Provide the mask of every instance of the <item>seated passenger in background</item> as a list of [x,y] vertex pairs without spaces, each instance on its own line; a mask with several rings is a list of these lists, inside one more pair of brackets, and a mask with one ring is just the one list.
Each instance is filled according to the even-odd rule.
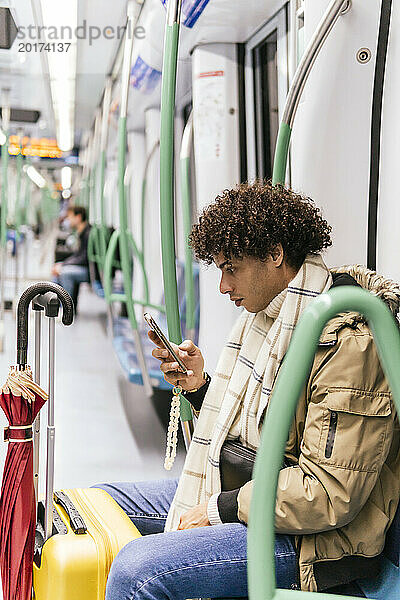
[[78,247],[76,251],[62,262],[56,263],[51,271],[54,278],[54,282],[58,283],[71,295],[76,308],[77,302],[77,291],[80,283],[89,281],[88,242],[90,230],[90,226],[87,221],[86,210],[83,206],[71,206],[67,212],[67,218],[72,229],[76,230],[78,237]]
[[[329,271],[320,253],[331,244],[331,228],[311,201],[285,188],[255,182],[224,191],[203,213],[191,232],[190,243],[197,258],[210,265],[213,261],[221,272],[220,291],[243,309],[226,344],[212,378],[203,374],[204,361],[200,349],[187,339],[177,349],[189,371],[187,377],[177,372],[177,364],[162,347],[153,351],[168,382],[181,385],[199,417],[180,480],[106,484],[101,486],[119,503],[145,537],[134,540],[119,552],[112,566],[107,585],[106,600],[183,600],[189,598],[246,597],[247,591],[246,538],[252,483],[245,480],[234,489],[223,485],[226,461],[221,460],[221,448],[226,440],[235,440],[256,452],[260,441],[260,433],[275,381],[301,313],[317,295],[339,285],[361,285],[386,301],[395,315],[399,311],[400,293],[398,286],[359,266]],[[323,331],[308,380],[301,395],[285,453],[285,461],[279,476],[276,506],[276,561],[277,587],[312,591],[330,589],[377,572],[386,534],[398,505],[400,473],[399,428],[387,381],[384,377],[370,330],[360,315],[348,312],[332,318]],[[154,343],[160,346],[157,336],[149,334]]]

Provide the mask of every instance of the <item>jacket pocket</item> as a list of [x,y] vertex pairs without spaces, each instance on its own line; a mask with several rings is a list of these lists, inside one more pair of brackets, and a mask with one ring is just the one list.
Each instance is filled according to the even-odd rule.
[[330,388],[323,403],[324,407],[319,448],[319,462],[325,464],[357,471],[364,471],[373,472],[380,468],[382,461],[382,454],[386,455],[390,441],[388,434],[388,427],[392,420],[392,412],[390,394],[386,393],[379,393],[341,388]]

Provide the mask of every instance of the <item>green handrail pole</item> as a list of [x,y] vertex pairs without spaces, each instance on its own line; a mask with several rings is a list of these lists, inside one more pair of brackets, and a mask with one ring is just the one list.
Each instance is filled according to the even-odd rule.
[[331,594],[319,593],[308,594],[304,592],[289,590],[276,590],[275,567],[275,513],[277,484],[288,435],[296,409],[297,403],[312,364],[321,333],[326,322],[339,313],[346,311],[355,311],[361,313],[367,320],[373,334],[384,373],[388,380],[397,410],[400,414],[400,377],[399,373],[400,355],[400,335],[393,316],[384,302],[362,289],[347,286],[332,290],[317,297],[303,313],[295,330],[287,353],[275,385],[261,435],[261,441],[256,459],[254,473],[254,486],[251,504],[248,533],[248,575],[250,600],[294,600],[303,600],[307,597],[323,600],[330,600]]
[[100,201],[99,186],[99,175],[101,152],[96,149],[100,147],[100,143],[99,143],[101,120],[101,109],[97,108],[94,125],[92,152],[92,188],[91,203],[90,207],[92,223],[94,223],[97,227],[99,223],[100,210],[100,206],[99,199]]
[[1,202],[1,212],[0,235],[0,243],[2,248],[6,248],[7,234],[7,225],[8,203],[8,175],[9,153],[9,124],[10,118],[9,95],[9,90],[3,90],[2,124],[4,133],[6,137],[6,141],[2,147],[2,179]]
[[[120,231],[119,242],[121,265],[123,274],[126,299],[126,305],[129,319],[131,323],[132,329],[137,330],[137,322],[133,304],[132,293],[132,273],[128,242],[128,223],[127,204],[125,182],[126,158],[127,136],[127,112],[130,74],[133,44],[132,36],[126,35],[125,42],[121,80],[121,97],[120,114],[118,126],[118,187],[119,209],[119,227]],[[128,16],[127,31],[132,27],[133,21],[133,6],[132,2],[128,2]]]
[[31,183],[32,183],[25,170],[27,166],[24,166],[25,181],[24,198],[23,219],[24,224],[27,225],[28,223],[28,217],[31,195]]
[[22,135],[20,135],[20,140],[19,147],[20,145],[20,150],[16,158],[16,187],[15,210],[14,222],[17,239],[19,235],[19,231],[21,224],[21,203],[22,181],[22,171],[24,159],[23,158],[21,141],[22,143]]
[[[31,196],[31,181],[26,172],[24,166],[25,182],[24,199],[23,220],[24,224],[28,225],[29,212]],[[28,237],[25,240],[24,248],[23,271],[23,277],[26,281],[28,270]]]
[[[162,75],[161,105],[160,146],[160,215],[162,255],[164,290],[169,338],[178,345],[182,342],[176,275],[176,262],[174,238],[174,119],[177,62],[181,5],[181,0],[169,0],[167,8]],[[189,425],[192,421],[192,415],[189,402],[181,396],[181,419],[186,447],[190,444],[191,433]]]
[[105,183],[106,154],[108,131],[108,125],[111,101],[112,83],[111,77],[108,77],[106,83],[103,101],[100,145],[100,165],[99,188],[100,221],[100,249],[101,259],[104,265],[105,256],[107,248],[105,212],[104,188]]
[[307,47],[303,54],[292,80],[286,101],[278,136],[274,159],[272,184],[285,184],[286,169],[290,140],[294,120],[303,90],[314,63],[324,43],[339,17],[350,9],[350,0],[331,0],[331,1]]
[[193,340],[195,329],[195,313],[196,309],[193,273],[193,258],[191,248],[189,247],[188,240],[191,230],[192,223],[191,206],[191,175],[190,170],[191,152],[193,137],[193,112],[191,112],[183,133],[180,157],[181,186],[183,222],[185,245],[185,284],[186,306],[186,336]]
[[[1,245],[4,249],[6,245],[7,231],[8,199],[8,179],[9,149],[9,136],[8,132],[5,132],[6,137],[6,141],[2,147],[2,179],[1,202],[1,226],[0,237]],[[3,119],[4,122],[4,116]]]
[[178,344],[182,342],[176,276],[176,262],[174,232],[174,122],[176,78],[180,21],[181,0],[169,0],[167,8],[162,75],[160,141],[160,212],[163,276],[169,338],[174,342]]
[[152,396],[152,387],[148,372],[136,319],[134,302],[132,295],[132,266],[129,249],[129,240],[127,202],[125,180],[127,135],[127,114],[133,44],[133,32],[139,9],[137,4],[130,0],[127,6],[127,27],[125,35],[125,41],[121,79],[121,97],[120,114],[118,128],[118,186],[120,231],[119,242],[121,265],[124,283],[126,307],[133,334],[138,360],[141,370],[145,392],[148,396]]
[[16,193],[14,211],[15,242],[15,250],[14,263],[15,267],[14,282],[15,283],[14,294],[15,302],[18,298],[19,284],[19,255],[18,244],[20,232],[21,220],[21,203],[22,181],[22,169],[23,165],[22,146],[22,132],[19,132],[19,152],[16,158]]

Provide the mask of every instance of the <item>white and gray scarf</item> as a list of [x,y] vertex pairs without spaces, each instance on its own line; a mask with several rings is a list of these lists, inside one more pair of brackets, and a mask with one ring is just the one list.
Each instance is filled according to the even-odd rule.
[[221,491],[219,461],[221,448],[225,440],[239,438],[242,444],[253,449],[259,446],[262,418],[266,410],[279,367],[288,349],[292,334],[302,312],[314,298],[331,287],[332,277],[321,256],[310,254],[286,289],[273,299],[266,309],[256,314],[243,311],[235,325],[223,350],[205,398],[188,452],[175,496],[168,514],[165,531],[176,530],[182,514]]

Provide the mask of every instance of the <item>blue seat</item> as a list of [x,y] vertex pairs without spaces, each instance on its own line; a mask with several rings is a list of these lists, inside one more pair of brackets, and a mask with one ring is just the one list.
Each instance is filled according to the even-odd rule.
[[[96,279],[92,283],[92,289],[98,297],[103,298],[105,298],[105,295],[103,287],[101,281]],[[113,283],[112,293],[114,294],[118,294],[119,293],[123,294],[123,286]]]
[[[143,379],[142,374],[136,353],[135,345],[133,341],[120,336],[113,339],[113,345],[121,366],[126,375],[127,379],[132,383],[140,385],[143,385]],[[160,389],[172,389],[171,385],[165,381],[159,368],[159,361],[150,354],[146,353],[145,358],[152,387]]]
[[103,287],[100,281],[98,280],[94,280],[92,284],[92,288],[96,295],[101,298],[104,298],[105,296]]
[[[121,366],[130,382],[143,385],[143,379],[136,351],[134,339],[129,319],[126,317],[118,317],[113,320],[113,345]],[[139,332],[147,366],[149,375],[153,388],[164,389],[170,389],[173,387],[165,381],[159,367],[159,361],[153,358],[151,354],[154,346],[148,337],[148,329],[147,325],[141,324],[139,328]],[[181,317],[181,322],[182,332],[185,333],[186,306],[184,271],[184,266],[182,262],[177,262],[177,284],[179,305]],[[199,300],[199,268],[197,264],[193,264],[193,268],[195,287],[196,309],[196,321],[194,343],[198,342],[200,309]],[[162,330],[166,332],[167,328],[166,317],[164,313],[159,313],[157,317],[157,321]],[[160,303],[164,305],[164,297]]]

